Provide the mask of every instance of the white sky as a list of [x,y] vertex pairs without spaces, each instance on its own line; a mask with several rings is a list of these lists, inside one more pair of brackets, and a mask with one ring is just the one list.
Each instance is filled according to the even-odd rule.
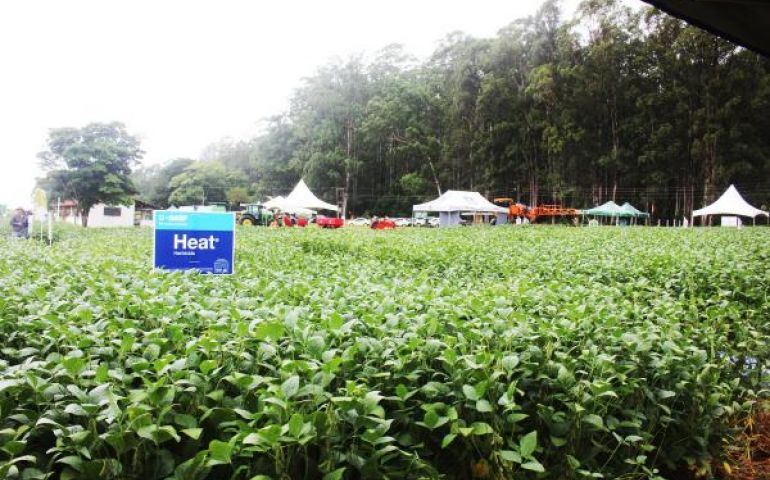
[[[48,129],[67,126],[79,127],[94,121],[121,121],[142,140],[146,165],[184,156],[196,158],[207,144],[226,136],[241,138],[258,133],[260,120],[285,110],[292,90],[330,58],[360,52],[373,52],[390,43],[403,43],[407,52],[422,58],[430,54],[444,35],[457,29],[478,37],[488,37],[514,19],[534,14],[542,1],[504,0],[378,0],[269,1],[125,0],[30,0],[0,2],[0,205],[29,205],[35,177],[41,176],[36,154],[44,148]],[[579,0],[563,0],[565,16],[571,15]]]

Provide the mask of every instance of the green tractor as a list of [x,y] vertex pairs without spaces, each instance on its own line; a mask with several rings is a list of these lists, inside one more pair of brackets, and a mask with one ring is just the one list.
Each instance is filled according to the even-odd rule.
[[273,217],[273,213],[261,204],[247,204],[242,212],[240,212],[239,221],[240,224],[246,226],[253,226],[258,225],[265,226],[269,225]]

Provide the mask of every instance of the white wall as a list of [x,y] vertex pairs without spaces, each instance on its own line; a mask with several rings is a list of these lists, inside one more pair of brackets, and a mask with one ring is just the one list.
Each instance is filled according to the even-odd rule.
[[129,227],[134,225],[134,205],[128,206],[123,205],[114,207],[120,207],[120,216],[104,216],[104,204],[96,204],[89,210],[87,227],[94,227],[98,228],[105,227]]
[[459,225],[461,219],[459,211],[454,211],[452,212],[439,212],[439,227],[450,227]]
[[740,217],[736,216],[727,216],[725,215],[721,217],[721,227],[742,227],[742,221]]

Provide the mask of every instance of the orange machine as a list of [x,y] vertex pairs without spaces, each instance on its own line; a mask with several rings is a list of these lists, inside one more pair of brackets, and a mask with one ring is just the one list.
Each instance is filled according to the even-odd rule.
[[508,208],[508,212],[509,221],[521,216],[526,217],[529,221],[533,223],[541,219],[550,219],[554,221],[558,218],[563,218],[568,219],[577,218],[579,214],[579,210],[572,208],[566,208],[560,205],[541,205],[533,207],[528,207],[520,203],[515,202],[512,198],[495,198],[494,203],[500,206]]
[[496,198],[492,201],[497,205],[503,207],[508,208],[508,217],[509,221],[510,221],[517,217],[525,217],[530,218],[530,222],[532,220],[529,216],[529,209],[526,205],[519,203],[515,202],[512,198]]

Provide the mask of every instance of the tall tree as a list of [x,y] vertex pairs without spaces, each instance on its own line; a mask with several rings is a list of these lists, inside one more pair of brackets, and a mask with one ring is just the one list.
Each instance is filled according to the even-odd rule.
[[444,38],[432,56],[420,64],[397,45],[388,45],[370,58],[359,56],[331,62],[307,78],[292,98],[289,111],[272,118],[264,135],[248,141],[223,140],[206,149],[205,156],[236,172],[257,199],[286,192],[302,176],[320,196],[332,201],[336,188],[345,188],[347,211],[394,215],[410,213],[411,205],[447,189],[475,189],[486,195],[510,197],[533,204],[558,203],[582,208],[611,199],[639,204],[659,218],[680,218],[710,199],[728,183],[736,183],[750,200],[760,205],[770,203],[770,192],[763,186],[770,178],[770,61],[651,8],[635,9],[622,0],[584,0],[573,19],[562,19],[558,0],[549,0],[532,16],[511,22],[491,38],[477,39],[457,31]]
[[39,180],[39,184],[51,193],[50,197],[59,196],[76,200],[83,225],[87,225],[88,212],[93,205],[100,203],[123,203],[131,201],[131,197],[136,191],[131,178],[131,169],[143,155],[139,140],[128,133],[123,123],[114,122],[110,123],[92,123],[81,128],[61,128],[51,130],[47,141],[48,149],[39,154],[42,168],[47,172],[45,177]]
[[170,184],[171,179],[180,174],[192,165],[196,161],[186,158],[178,158],[161,165],[142,166],[133,172],[132,177],[134,183],[138,191],[138,197],[146,202],[151,204],[159,208],[167,208],[169,205],[168,200],[171,193]]
[[297,182],[302,176],[304,167],[299,150],[300,144],[299,131],[287,116],[275,116],[269,120],[269,124],[266,134],[255,142],[254,162],[256,174],[250,178],[251,182],[251,189],[257,198],[265,198],[287,193]]
[[360,165],[358,133],[366,103],[369,97],[368,82],[362,59],[355,55],[344,62],[336,62],[321,68],[315,76],[306,79],[304,87],[299,89],[292,103],[292,115],[299,130],[302,144],[301,154],[305,162],[305,172],[308,176],[308,182],[315,187],[325,187],[326,192],[335,187],[344,187],[344,196],[342,208],[343,216],[347,210],[349,195],[354,186],[354,174]]
[[202,161],[193,164],[184,171],[170,180],[169,184],[170,194],[168,200],[169,204],[177,206],[184,205],[205,205],[209,203],[220,203],[228,201],[227,192],[234,187],[245,187],[247,181],[239,172],[227,169],[224,165],[216,161]]
[[226,198],[229,205],[233,208],[238,208],[242,204],[247,203],[251,201],[251,196],[247,188],[242,186],[235,186],[237,187],[232,187],[226,191]]

